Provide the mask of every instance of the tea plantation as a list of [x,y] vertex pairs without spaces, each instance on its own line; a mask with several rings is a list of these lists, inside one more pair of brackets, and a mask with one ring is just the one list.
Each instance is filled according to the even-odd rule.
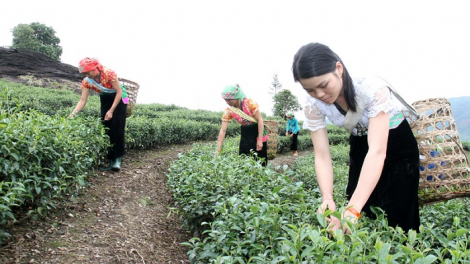
[[[407,232],[389,227],[381,211],[377,210],[377,220],[363,216],[356,226],[347,222],[352,233],[346,235],[339,231],[333,234],[328,233],[326,218],[331,212],[322,215],[316,213],[321,199],[316,179],[312,155],[298,158],[292,166],[275,168],[271,165],[265,168],[251,158],[237,156],[239,126],[232,121],[229,127],[222,155],[214,155],[215,141],[219,131],[221,113],[202,110],[191,110],[173,105],[150,104],[136,106],[131,117],[126,120],[126,147],[130,149],[147,149],[159,146],[192,142],[197,142],[193,149],[173,161],[167,173],[167,184],[175,196],[174,209],[184,221],[185,225],[196,236],[185,243],[189,248],[188,256],[192,263],[470,263],[470,198],[457,199],[420,207],[421,223],[420,230]],[[8,234],[2,227],[26,210],[30,217],[40,217],[66,197],[87,188],[87,178],[94,174],[94,169],[102,162],[100,154],[108,147],[105,131],[99,120],[99,99],[94,96],[89,98],[86,108],[74,119],[67,118],[80,96],[70,91],[31,87],[13,83],[0,79],[0,198],[0,243]],[[332,214],[338,216],[347,203],[344,195],[348,171],[348,135],[341,129],[328,126],[335,176],[335,198],[340,211]],[[299,138],[299,150],[312,148],[308,132],[303,131]],[[289,137],[278,137],[278,153],[289,152]],[[285,121],[278,119],[280,135],[285,132]]]

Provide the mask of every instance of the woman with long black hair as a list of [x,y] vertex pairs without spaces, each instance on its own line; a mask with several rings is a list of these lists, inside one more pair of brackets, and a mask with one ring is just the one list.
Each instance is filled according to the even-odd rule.
[[[316,173],[323,201],[318,211],[323,212],[326,208],[337,210],[333,197],[333,168],[329,147],[326,123],[326,117],[336,126],[347,128],[350,133],[350,165],[348,185],[346,191],[349,201],[343,217],[351,217],[355,222],[361,215],[361,211],[370,217],[375,217],[370,208],[374,206],[383,209],[387,216],[389,225],[393,227],[400,226],[403,230],[419,229],[418,187],[419,183],[419,154],[417,142],[406,119],[407,111],[403,105],[392,93],[387,83],[382,79],[375,77],[352,79],[343,62],[329,47],[319,43],[311,43],[301,47],[295,55],[292,67],[294,78],[308,94],[306,107],[304,109],[305,115],[304,128],[311,129],[311,136],[314,147]],[[341,228],[340,221],[332,216],[331,225],[332,230]]]

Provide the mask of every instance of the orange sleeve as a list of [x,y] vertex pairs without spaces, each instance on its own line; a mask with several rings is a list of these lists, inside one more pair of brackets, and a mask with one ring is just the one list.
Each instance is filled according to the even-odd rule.
[[258,103],[253,100],[254,99],[249,98],[248,100],[247,98],[247,104],[250,111],[253,115],[254,117],[254,115],[259,109]]
[[223,113],[222,117],[222,121],[225,121],[230,122],[232,118],[233,118],[231,114],[231,110],[228,108],[226,108]]

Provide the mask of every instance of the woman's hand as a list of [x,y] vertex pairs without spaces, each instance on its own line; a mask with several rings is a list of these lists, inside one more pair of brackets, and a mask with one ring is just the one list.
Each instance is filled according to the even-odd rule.
[[69,114],[68,118],[74,118],[77,113],[78,112],[74,110],[74,112],[73,110],[71,114],[70,112],[70,116]]
[[321,205],[318,209],[317,212],[321,214],[324,214],[328,209],[332,211],[334,211],[336,210],[336,206],[334,200],[330,199],[324,199]]
[[[329,219],[328,232],[331,234],[329,235],[333,235],[334,231],[341,228],[341,220],[333,216]],[[328,218],[327,219],[328,221]],[[343,231],[344,233],[344,230]]]
[[74,118],[77,113],[78,113],[85,107],[89,93],[89,90],[91,89],[82,89],[82,93],[80,99],[75,108],[72,112],[68,117],[69,118]]
[[[317,211],[318,213],[323,214],[327,211],[326,210],[336,211],[336,207],[335,203],[333,199],[325,199],[320,206]],[[337,218],[333,216],[326,217],[326,219],[329,224],[328,226],[328,230],[331,234],[335,230],[340,228],[341,226],[341,221]]]
[[259,138],[257,141],[256,149],[257,151],[261,151],[263,147],[263,143],[262,138]]
[[[321,214],[324,214],[326,211],[327,210],[335,211],[336,210],[336,206],[334,200],[332,199],[326,199],[325,201],[324,199],[321,205],[318,209],[317,212]],[[331,217],[328,217],[326,218],[329,223],[333,220],[332,219]]]
[[113,116],[113,111],[109,110],[106,114],[104,120],[107,121],[111,120]]
[[285,135],[288,136],[289,134],[287,131]]
[[222,149],[221,145],[220,147],[219,145],[214,153],[214,155],[219,155]]
[[[342,217],[349,220],[350,221],[354,224],[358,224],[357,223],[360,217],[360,212],[357,211],[354,207],[350,207],[348,210],[344,211]],[[350,234],[350,230],[347,228],[347,224],[343,225],[343,233],[348,234]]]
[[[338,229],[342,228],[343,233],[347,234],[351,234],[347,224],[345,222],[341,228],[341,220],[337,218],[332,216],[329,220],[327,217],[327,221],[330,223],[328,227],[329,234],[333,234],[336,229]],[[360,213],[352,207],[347,210],[344,211],[342,215],[342,219],[347,219],[353,223],[353,224],[357,224],[358,221],[360,217]]]

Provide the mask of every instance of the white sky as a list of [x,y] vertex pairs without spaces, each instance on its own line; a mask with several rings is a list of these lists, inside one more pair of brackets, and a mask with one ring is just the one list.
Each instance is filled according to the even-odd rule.
[[[272,114],[272,96],[268,94],[274,73],[278,73],[281,84],[294,93],[303,105],[306,95],[301,86],[293,81],[291,69],[294,54],[302,45],[312,42],[321,42],[331,47],[341,58],[352,75],[379,75],[389,81],[409,103],[431,97],[456,97],[469,95],[470,27],[470,4],[467,0],[457,1],[353,1],[239,0],[235,1],[217,0],[182,1],[178,0],[116,0],[112,1],[16,0],[2,1],[0,21],[0,46],[10,46],[12,41],[11,29],[21,23],[39,22],[54,28],[63,48],[62,62],[76,66],[82,57],[96,57],[106,66],[115,70],[119,76],[141,84],[137,103],[152,103],[173,104],[190,108],[221,111],[227,106],[219,95],[226,84],[239,83],[247,96],[258,102],[263,113]],[[304,115],[299,112],[295,115],[302,120]]]

